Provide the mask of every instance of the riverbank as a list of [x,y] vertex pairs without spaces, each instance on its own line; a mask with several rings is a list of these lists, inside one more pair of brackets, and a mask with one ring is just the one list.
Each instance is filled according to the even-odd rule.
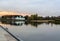
[[49,22],[54,22],[56,20],[32,20],[29,22],[44,22],[42,23],[46,22],[44,23]]

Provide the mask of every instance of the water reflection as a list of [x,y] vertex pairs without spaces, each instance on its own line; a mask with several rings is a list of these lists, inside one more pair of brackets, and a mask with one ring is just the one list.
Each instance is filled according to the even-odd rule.
[[17,26],[21,26],[26,22],[22,21],[1,21],[2,24],[8,24]]
[[[37,22],[33,22],[23,21],[13,21],[9,20],[11,21],[5,20],[1,21],[2,24],[6,24],[18,26],[23,26],[23,23],[25,25],[29,25],[30,24],[32,26],[38,27],[38,25],[44,24],[42,22],[38,23]],[[52,24],[60,25],[60,23],[58,22],[53,22],[55,23],[51,23],[51,27],[52,26],[54,25]],[[45,23],[45,24],[49,25],[50,23]]]
[[[53,23],[41,23],[33,22],[19,21],[1,21],[1,23],[6,24],[11,24],[9,25],[3,25],[6,29],[16,36],[16,37],[25,41],[58,41],[59,40],[60,41],[60,32],[59,34],[60,30],[60,23],[57,22]],[[18,29],[17,27],[18,25]],[[14,26],[11,26],[12,25]],[[36,27],[38,28],[35,28]]]
[[31,22],[32,23],[28,22],[25,22],[25,25],[28,25],[29,24],[36,27],[41,24],[43,24],[43,23]]

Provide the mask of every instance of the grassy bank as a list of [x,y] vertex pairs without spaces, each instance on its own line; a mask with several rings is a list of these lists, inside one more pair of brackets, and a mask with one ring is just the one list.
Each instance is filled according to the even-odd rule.
[[32,20],[29,22],[55,22],[55,20]]

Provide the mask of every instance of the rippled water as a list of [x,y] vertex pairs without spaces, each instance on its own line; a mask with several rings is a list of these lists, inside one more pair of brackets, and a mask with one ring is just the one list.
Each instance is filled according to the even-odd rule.
[[[18,25],[14,24],[4,24],[0,23],[0,25],[5,26],[3,27],[8,28],[8,30],[12,33],[18,38],[24,41],[60,41],[60,24],[56,24],[48,23],[50,24],[44,23],[37,25],[39,26],[34,26],[31,24],[25,25],[23,21],[22,24]],[[19,23],[18,21],[17,23]]]

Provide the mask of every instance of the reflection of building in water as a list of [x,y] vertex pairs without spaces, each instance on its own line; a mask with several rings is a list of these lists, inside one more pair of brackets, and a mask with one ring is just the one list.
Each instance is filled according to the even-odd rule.
[[17,26],[20,25],[21,26],[26,22],[22,21],[13,21],[12,20],[11,25],[15,25]]
[[26,22],[22,21],[1,21],[1,23],[6,24],[14,25],[19,26],[21,26]]
[[18,20],[25,20],[25,17],[20,15],[6,15],[2,16],[3,19],[7,19]]

